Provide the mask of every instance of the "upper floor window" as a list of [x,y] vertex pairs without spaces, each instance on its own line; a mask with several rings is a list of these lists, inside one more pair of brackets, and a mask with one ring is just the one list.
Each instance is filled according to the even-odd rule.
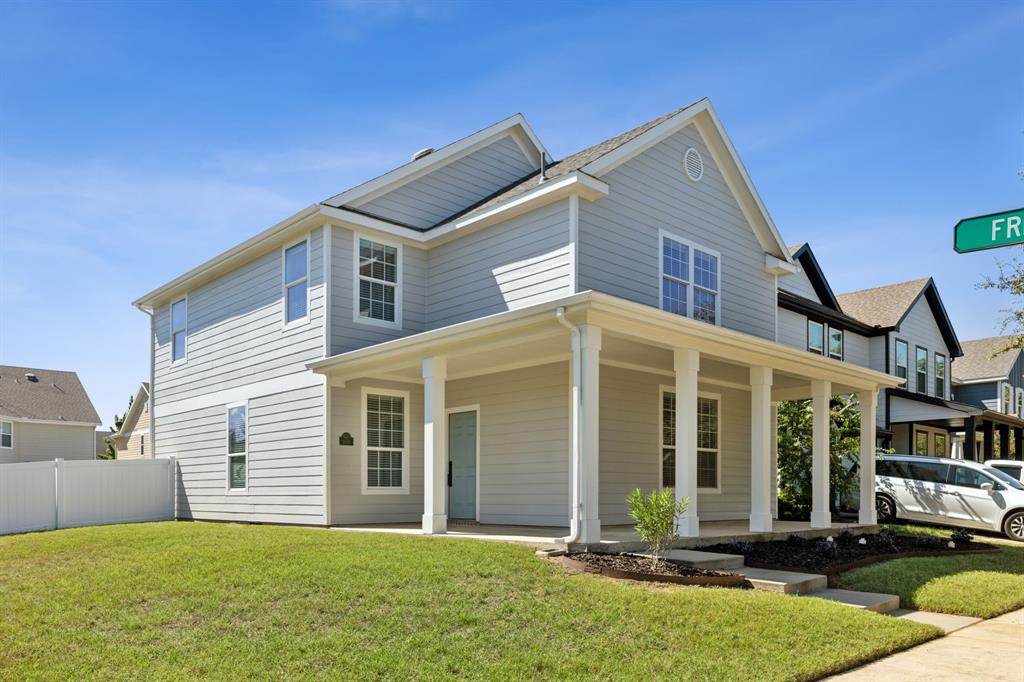
[[718,325],[720,318],[720,256],[715,252],[663,233],[661,237],[661,298],[663,310]]
[[917,392],[922,393],[927,393],[928,359],[928,353],[926,349],[919,346],[916,349],[916,361],[915,365],[916,373],[916,384]]
[[908,379],[908,355],[909,351],[907,342],[902,340],[897,339],[895,342],[895,376],[904,379]]
[[1013,397],[1013,389],[1011,384],[1005,381],[1002,385],[1002,412],[1009,414],[1012,414],[1014,408]]
[[227,456],[228,490],[243,490],[247,488],[247,403],[227,406]]
[[172,362],[181,360],[186,357],[187,316],[187,299],[183,298],[171,304],[170,324],[171,330]]
[[934,358],[934,363],[935,395],[941,398],[945,398],[946,366],[946,356],[940,353],[935,353]]
[[1024,418],[1024,388],[1016,388],[1016,412],[1017,416]]
[[824,326],[822,323],[808,319],[807,324],[807,350],[816,354],[824,355]]
[[9,421],[0,421],[0,448],[9,449],[13,448],[13,423]]
[[843,360],[844,356],[844,330],[829,327],[828,333],[829,345],[828,347],[829,357],[838,360]]
[[304,240],[284,250],[284,276],[283,281],[285,305],[285,324],[307,318],[308,312],[308,272],[309,268],[308,247],[308,242]]
[[363,238],[357,238],[358,252],[357,293],[357,320],[374,321],[397,326],[400,320],[400,247],[385,244]]

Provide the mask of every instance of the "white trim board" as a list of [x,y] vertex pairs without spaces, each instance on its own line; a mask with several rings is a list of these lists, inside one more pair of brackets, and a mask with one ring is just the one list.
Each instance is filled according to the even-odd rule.
[[311,372],[304,370],[299,372],[218,391],[156,405],[151,408],[153,420],[162,417],[230,403],[236,403],[252,398],[262,397],[304,388],[314,387],[319,388],[323,386],[323,380]]

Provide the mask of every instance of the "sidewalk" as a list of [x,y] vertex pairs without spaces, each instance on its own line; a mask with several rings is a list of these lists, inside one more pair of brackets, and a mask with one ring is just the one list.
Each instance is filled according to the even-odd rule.
[[930,682],[947,682],[972,680],[1024,682],[1024,608],[989,620],[979,622],[937,639],[869,664],[849,672],[828,678],[836,682],[892,682],[926,679]]

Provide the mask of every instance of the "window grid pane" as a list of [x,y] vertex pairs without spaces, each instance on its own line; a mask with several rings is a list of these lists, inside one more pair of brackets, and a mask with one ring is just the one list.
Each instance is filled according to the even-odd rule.
[[229,489],[243,489],[247,487],[247,464],[245,455],[229,456]]
[[663,448],[662,455],[662,486],[665,488],[673,488],[675,485],[675,448]]
[[289,284],[307,276],[307,248],[306,241],[291,247],[285,251],[285,283]]
[[289,322],[307,317],[308,308],[308,279],[296,284],[292,285],[287,288],[287,293],[286,298],[287,302],[286,321]]
[[679,280],[685,281],[689,281],[689,247],[666,237],[663,241],[663,266],[664,274]]
[[829,353],[830,357],[841,360],[843,357],[844,334],[843,330],[830,328],[829,329]]
[[693,318],[699,320],[714,324],[716,323],[716,294],[710,292],[696,287],[693,290],[694,297],[693,310],[694,308]]
[[396,396],[369,394],[367,398],[367,446],[372,449],[367,451],[368,487],[403,487],[402,469],[403,452],[383,448],[404,448],[404,397]]
[[699,286],[712,291],[718,291],[718,260],[716,256],[702,252],[698,249],[694,250],[694,283]]
[[360,316],[387,321],[395,321],[395,287],[363,279],[360,283]]
[[716,400],[707,398],[698,398],[697,422],[698,449],[718,450],[718,404]]
[[662,441],[663,446],[674,447],[676,444],[676,402],[674,393],[663,392],[662,409],[662,422],[663,426]]
[[717,452],[698,451],[697,458],[697,482],[698,488],[716,488],[718,483],[717,474]]
[[687,315],[687,285],[666,277],[663,280],[663,292],[662,309],[666,311],[685,316]]
[[186,335],[184,331],[180,331],[173,334],[172,347],[173,345],[172,351],[173,355],[172,360],[177,360],[185,357],[185,341]]
[[374,279],[390,283],[397,283],[397,248],[366,240],[360,240],[360,276]]
[[824,326],[820,323],[809,320],[807,329],[808,337],[808,350],[819,354],[823,354],[824,344]]
[[230,408],[228,412],[227,426],[228,434],[228,454],[245,453],[247,450],[247,430],[246,417],[247,409],[245,405]]
[[916,348],[916,371],[917,391],[923,393],[927,393],[927,361],[928,357],[926,349]]
[[908,344],[905,342],[897,341],[895,347],[895,365],[896,369],[895,373],[897,377],[907,379],[908,363]]
[[183,299],[172,304],[171,313],[171,322],[172,330],[175,331],[184,329],[186,325],[186,301]]

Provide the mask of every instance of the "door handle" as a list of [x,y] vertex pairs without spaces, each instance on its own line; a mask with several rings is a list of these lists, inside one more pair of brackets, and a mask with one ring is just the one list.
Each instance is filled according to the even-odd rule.
[[452,468],[452,462],[450,459],[448,463],[447,483],[448,487],[452,487],[452,475],[453,477]]

